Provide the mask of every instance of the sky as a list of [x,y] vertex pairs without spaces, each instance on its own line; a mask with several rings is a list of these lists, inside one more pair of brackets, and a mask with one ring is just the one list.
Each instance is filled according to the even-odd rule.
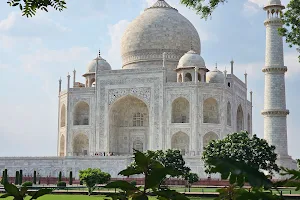
[[[76,68],[78,81],[85,82],[81,76],[85,72],[87,64],[96,57],[100,48],[102,57],[110,63],[113,69],[121,69],[120,43],[121,37],[128,24],[156,0],[90,0],[86,1],[76,0],[67,0],[67,9],[61,12],[50,9],[48,13],[40,11],[36,16],[29,18],[22,16],[19,10],[8,6],[5,1],[0,1],[0,83],[1,87],[0,98],[0,135],[1,147],[0,156],[55,156],[57,151],[58,93],[58,81],[61,76],[63,82],[63,88],[67,87],[66,76]],[[253,91],[253,133],[263,138],[263,118],[260,113],[263,108],[264,75],[261,70],[264,66],[265,46],[265,28],[263,24],[267,14],[261,9],[267,0],[231,0],[227,3],[220,5],[210,18],[206,20],[202,19],[193,11],[180,4],[180,0],[166,0],[193,23],[200,35],[202,50],[201,54],[204,59],[208,68],[213,69],[217,61],[220,70],[230,69],[230,59],[235,60],[234,72],[242,81],[246,70],[248,74],[248,89]],[[299,144],[300,138],[300,108],[299,104],[300,94],[300,66],[295,48],[290,48],[285,43],[285,65],[289,68],[286,77],[286,89],[287,107],[290,111],[288,118],[288,146],[289,154],[294,158],[300,158]],[[289,0],[282,0],[283,4],[287,4]]]

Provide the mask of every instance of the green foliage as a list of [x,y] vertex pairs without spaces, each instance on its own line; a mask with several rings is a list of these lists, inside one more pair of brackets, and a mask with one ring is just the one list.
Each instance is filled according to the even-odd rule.
[[130,182],[131,185],[136,186],[137,184],[138,183],[134,180]]
[[290,177],[285,185],[290,184],[291,184],[291,182],[295,184],[294,186],[296,187],[296,191],[299,191],[300,189],[300,170],[289,169],[285,168],[281,168],[283,172],[282,173],[283,177],[285,175],[291,176]]
[[243,162],[247,165],[257,170],[265,170],[272,174],[274,170],[275,172],[279,172],[279,168],[276,163],[277,155],[275,152],[275,147],[270,145],[263,139],[258,138],[255,134],[252,138],[247,132],[240,132],[227,135],[224,139],[220,140],[211,141],[208,146],[204,148],[202,159],[204,160],[207,174],[212,172],[212,166],[216,163],[212,163],[217,159],[223,160],[226,159],[232,160],[236,162]]
[[58,182],[57,185],[59,188],[65,188],[66,186],[66,182],[60,181],[62,182]]
[[198,15],[199,14],[201,17],[202,18],[206,18],[209,16],[211,16],[212,12],[216,9],[218,5],[222,3],[227,2],[227,0],[191,0],[181,0],[181,3],[185,5],[190,8],[194,9]]
[[[279,32],[281,35],[286,37],[286,41],[289,45],[290,47],[295,46],[296,46],[299,53],[300,53],[300,19],[299,15],[300,11],[300,0],[290,0],[285,11],[282,16],[282,20],[284,24],[284,28],[279,28]],[[300,61],[300,54],[299,56],[299,63]]]
[[4,176],[5,178],[5,173],[3,169],[2,173],[2,177],[0,182],[3,186],[4,184],[4,178],[5,180]]
[[297,161],[297,165],[299,170],[300,170],[300,159],[295,160]]
[[58,182],[61,182],[62,180],[62,172],[60,170],[58,178]]
[[[187,175],[190,171],[191,170],[189,167],[185,166],[185,162],[179,150],[167,149],[169,150],[163,151],[162,150],[152,151],[148,150],[145,154],[147,157],[151,157],[151,159],[153,159],[161,163],[167,168],[171,168],[179,172],[183,176]],[[134,161],[131,165],[131,167],[135,168],[136,166],[136,162]]]
[[66,1],[64,0],[9,0],[7,3],[11,6],[16,7],[14,6],[18,6],[22,12],[22,15],[27,17],[31,17],[35,15],[37,10],[42,10],[48,12],[48,7],[51,7],[55,9],[56,10],[62,11],[63,10],[66,8]]
[[36,184],[36,177],[37,179],[36,175],[37,177],[36,171],[34,171],[33,182],[33,184]]
[[20,184],[18,183],[19,179],[19,171],[16,171],[15,180],[15,185],[16,185]]
[[19,185],[22,185],[23,181],[23,172],[24,171],[20,170],[19,181]]
[[33,183],[31,181],[27,181],[23,183],[22,186],[25,187],[29,187],[33,186]]
[[73,179],[72,171],[70,171],[69,174],[69,185],[72,185]]
[[4,188],[6,192],[4,195],[0,196],[0,198],[14,197],[14,200],[24,200],[27,195],[31,196],[30,200],[36,199],[44,195],[48,194],[52,192],[52,190],[48,189],[41,189],[35,192],[28,192],[28,188],[26,187],[22,187],[21,186],[20,191],[15,185],[6,183],[4,186]]
[[106,183],[111,180],[109,179],[111,178],[110,174],[103,172],[99,169],[95,169],[87,168],[89,169],[79,171],[79,175],[80,181],[82,181],[85,183],[88,188],[89,196],[95,188],[95,185],[98,184],[102,184]]
[[185,181],[186,179],[191,186],[192,184],[199,181],[199,178],[197,174],[195,173],[189,173],[189,174],[185,176]]
[[134,157],[134,165],[130,165],[125,169],[120,172],[119,171],[119,175],[127,176],[136,175],[144,175],[144,179],[145,185],[142,187],[137,187],[134,185],[125,181],[120,180],[109,183],[104,187],[109,188],[117,188],[123,191],[117,194],[113,194],[107,195],[114,200],[126,200],[130,199],[135,200],[148,200],[147,191],[152,193],[158,196],[158,199],[165,200],[187,200],[189,199],[182,194],[175,191],[160,187],[161,182],[168,176],[172,176],[174,177],[183,175],[183,172],[172,168],[173,167],[167,167],[165,166],[155,158],[155,153],[143,153],[139,151],[135,150]]

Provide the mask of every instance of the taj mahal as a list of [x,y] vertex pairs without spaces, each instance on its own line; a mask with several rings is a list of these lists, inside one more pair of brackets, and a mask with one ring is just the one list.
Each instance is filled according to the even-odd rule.
[[[132,162],[132,156],[133,148],[142,151],[163,149],[176,149],[180,150],[188,166],[202,178],[207,176],[204,171],[204,165],[201,159],[203,148],[212,140],[221,139],[230,133],[245,130],[252,134],[252,91],[248,90],[246,72],[242,81],[234,73],[234,61],[230,62],[231,68],[227,71],[220,71],[217,66],[206,66],[205,58],[201,57],[201,44],[199,35],[193,24],[167,3],[167,0],[159,0],[148,8],[128,26],[122,38],[121,44],[122,68],[113,70],[108,61],[100,54],[87,65],[86,71],[83,75],[85,83],[77,82],[75,69],[72,76],[67,76],[67,88],[62,90],[62,79],[59,80],[58,130],[57,157],[24,157],[0,158],[0,170],[7,168],[12,177],[16,170],[23,169],[24,174],[32,174],[35,169],[41,176],[57,176],[60,170],[66,177],[71,169],[77,178],[80,170],[90,167],[98,168],[109,173],[114,177],[118,177],[118,173]],[[288,154],[287,147],[287,131],[286,118],[289,112],[286,108],[285,99],[285,74],[287,68],[284,64],[282,37],[278,35],[277,28],[281,26],[280,13],[284,7],[279,0],[270,0],[264,8],[268,16],[264,23],[266,27],[266,43],[265,66],[261,66],[265,77],[264,109],[261,113],[264,117],[264,137],[270,144],[275,145],[278,156],[278,164],[285,167],[294,168],[296,164]]]

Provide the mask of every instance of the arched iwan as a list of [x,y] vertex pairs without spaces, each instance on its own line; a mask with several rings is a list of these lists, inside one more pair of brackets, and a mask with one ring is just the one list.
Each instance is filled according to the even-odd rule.
[[203,123],[213,123],[218,124],[219,122],[219,106],[217,100],[216,100],[213,98],[209,98],[205,100],[203,104]]
[[109,151],[117,155],[126,154],[130,154],[133,152],[133,148],[138,148],[141,150],[147,150],[148,135],[149,129],[149,113],[147,105],[141,100],[131,95],[129,95],[119,99],[113,104],[111,106],[109,113]]
[[182,97],[178,97],[180,98],[175,99],[172,104],[172,123],[189,123],[190,107],[189,101],[186,99]]
[[89,121],[90,109],[89,104],[83,101],[80,101],[75,105],[73,115],[73,125],[89,125]]

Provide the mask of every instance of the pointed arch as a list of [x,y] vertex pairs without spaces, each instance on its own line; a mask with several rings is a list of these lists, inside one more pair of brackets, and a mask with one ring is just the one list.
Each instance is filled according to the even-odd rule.
[[[147,151],[147,146],[149,127],[149,111],[146,103],[142,100],[132,95],[128,95],[120,98],[113,103],[110,108],[109,115],[109,151],[114,153],[116,155],[127,154],[132,153],[132,149],[137,145],[136,147]],[[134,142],[137,141],[137,143]]]
[[60,144],[59,142],[60,146],[59,151],[59,155],[60,157],[64,157],[65,155],[65,136],[62,134],[60,137]]
[[90,109],[89,104],[83,101],[80,101],[75,105],[73,115],[73,125],[89,125],[89,121]]
[[172,149],[176,149],[180,150],[182,155],[184,155],[188,154],[189,150],[189,137],[186,133],[179,131],[181,132],[178,132],[172,136],[171,141],[171,147]]
[[214,140],[218,140],[219,138],[217,134],[213,132],[210,132],[206,133],[203,137],[203,149],[208,146],[209,143]]
[[66,107],[64,103],[61,107],[60,118],[60,127],[65,127],[66,123]]
[[186,73],[185,76],[185,82],[191,82],[192,81],[192,77],[191,73]]
[[79,133],[81,134],[76,135],[73,140],[73,155],[76,156],[85,156],[89,155],[89,138],[85,134]]
[[213,98],[209,98],[205,100],[203,104],[203,123],[213,123],[218,124],[219,122],[219,106],[217,100]]
[[231,104],[229,101],[227,104],[227,125],[230,126],[231,126],[231,115],[232,109],[231,108]]
[[176,99],[172,102],[172,123],[189,123],[190,107],[189,101],[185,98],[184,97],[180,97]]
[[237,124],[236,122],[237,126],[237,132],[242,131],[240,130],[244,130],[244,117],[243,110],[241,105],[239,105],[237,111]]

